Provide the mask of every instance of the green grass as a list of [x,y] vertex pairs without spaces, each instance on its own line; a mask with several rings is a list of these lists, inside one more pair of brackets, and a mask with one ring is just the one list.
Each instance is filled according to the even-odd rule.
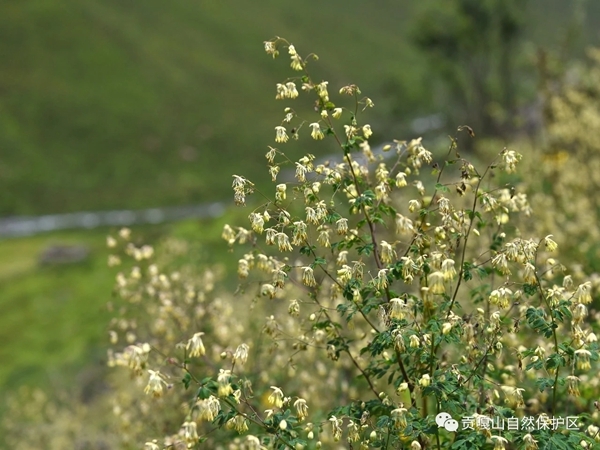
[[[241,2],[234,6],[178,0],[171,2],[155,0],[134,3],[117,1],[34,0],[4,4],[0,22],[0,54],[15,55],[0,73],[2,121],[0,125],[0,174],[3,191],[19,194],[1,197],[0,213],[60,212],[96,208],[142,207],[202,201],[223,197],[230,184],[230,173],[245,172],[256,173],[264,164],[265,145],[273,142],[273,128],[282,115],[283,104],[274,103],[274,84],[288,74],[286,61],[273,62],[262,50],[262,41],[280,33],[290,38],[304,51],[314,50],[325,53],[320,73],[336,82],[355,80],[362,84],[375,77],[356,68],[377,63],[372,51],[359,55],[347,48],[350,34],[362,46],[381,47],[390,36],[360,28],[362,5],[350,6],[350,17],[327,25],[326,17],[333,17],[337,5],[321,5],[322,13],[315,17],[309,5],[291,4],[283,10],[275,0],[252,8]],[[309,36],[303,32],[314,19],[316,28]],[[343,80],[342,66],[357,75]],[[376,14],[378,20],[392,21],[384,14]],[[243,14],[231,14],[232,9],[245,10]],[[388,72],[394,69],[395,63],[386,66]]]
[[[0,318],[0,338],[4,344],[0,348],[0,385],[15,385],[27,379],[35,380],[56,372],[59,366],[76,364],[87,358],[91,349],[101,344],[104,337],[109,316],[105,306],[111,295],[113,276],[106,267],[107,253],[104,249],[104,233],[98,232],[64,233],[2,242],[0,258],[0,307],[3,312]],[[85,245],[91,249],[90,259],[80,264],[60,266],[39,266],[37,262],[39,253],[46,247],[57,243]]]
[[[62,212],[93,209],[134,208],[191,203],[230,198],[231,173],[263,178],[265,147],[273,142],[275,124],[281,119],[284,102],[274,102],[275,85],[290,74],[286,55],[275,63],[263,52],[262,41],[277,35],[286,36],[305,54],[314,50],[322,59],[314,65],[316,79],[328,79],[333,89],[354,81],[377,105],[369,118],[376,131],[391,131],[392,137],[405,138],[406,124],[415,116],[436,111],[436,99],[430,85],[431,71],[424,56],[417,53],[406,33],[417,2],[379,1],[376,7],[367,2],[342,0],[301,2],[264,0],[250,4],[239,0],[223,3],[186,0],[124,2],[120,0],[28,0],[2,3],[0,18],[0,118],[0,215]],[[554,44],[569,11],[555,8],[561,1],[533,0],[527,32],[538,42]],[[303,142],[290,146],[292,156],[304,153]],[[325,142],[313,152],[330,153],[333,148]],[[544,21],[534,20],[543,11]]]
[[[95,367],[101,373],[108,343],[108,324],[112,314],[107,309],[107,303],[113,300],[112,293],[115,275],[119,269],[107,267],[106,263],[109,252],[105,244],[106,235],[117,230],[100,229],[96,230],[53,233],[39,236],[2,241],[0,260],[0,340],[3,344],[0,348],[0,398],[3,391],[24,383],[44,386],[48,384],[64,385],[76,381],[84,367]],[[220,237],[224,223],[242,223],[248,211],[234,208],[220,219],[204,221],[191,220],[173,224],[139,227],[132,229],[135,242],[156,244],[169,235],[192,243],[182,263],[192,263],[199,267],[206,265],[223,264],[234,268],[240,252],[229,253],[227,245]],[[90,249],[90,258],[83,263],[40,267],[38,260],[40,253],[50,245],[83,245]],[[236,279],[234,270],[224,282],[234,284]]]

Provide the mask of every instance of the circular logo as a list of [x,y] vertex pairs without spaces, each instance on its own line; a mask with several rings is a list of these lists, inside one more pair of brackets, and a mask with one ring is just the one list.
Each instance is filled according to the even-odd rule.
[[444,427],[447,431],[454,432],[458,430],[458,421],[452,419],[451,415],[445,412],[440,412],[442,413],[437,414],[435,420],[439,428]]

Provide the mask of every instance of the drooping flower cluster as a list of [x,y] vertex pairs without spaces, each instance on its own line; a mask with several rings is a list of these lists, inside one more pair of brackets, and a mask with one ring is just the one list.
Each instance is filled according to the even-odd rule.
[[[599,397],[597,328],[600,318],[593,308],[599,277],[586,277],[583,270],[560,261],[564,245],[563,230],[539,228],[517,169],[527,161],[515,149],[502,150],[482,169],[459,155],[463,126],[444,151],[426,149],[423,139],[393,140],[379,151],[368,142],[375,132],[361,114],[374,105],[355,84],[338,87],[312,77],[307,57],[302,57],[293,45],[280,38],[265,43],[265,52],[275,57],[285,47],[294,76],[276,85],[276,99],[296,102],[310,96],[315,116],[305,118],[288,106],[275,132],[278,144],[310,136],[313,145],[336,144],[337,155],[326,161],[310,153],[294,158],[271,146],[265,154],[274,188],[261,193],[260,201],[245,213],[249,226],[224,225],[222,235],[236,264],[239,286],[230,292],[222,288],[216,270],[198,271],[192,263],[173,270],[174,263],[191,252],[184,244],[172,242],[158,249],[134,245],[129,229],[107,240],[117,272],[115,291],[120,300],[110,327],[111,351],[108,363],[123,369],[122,389],[114,398],[114,413],[121,426],[123,443],[145,442],[145,448],[288,449],[329,448],[453,448],[462,441],[474,448],[509,448],[513,442],[529,450],[558,441],[557,448],[592,448],[600,439],[592,422],[600,415],[592,400]],[[484,426],[486,418],[517,419],[536,413],[545,425],[551,415],[581,415],[582,430],[512,430],[511,434]],[[432,411],[459,412],[474,419],[473,425],[455,435],[440,428]],[[242,206],[253,201],[254,184],[243,176],[233,176],[234,203]],[[175,254],[171,260],[161,257],[162,252]],[[595,411],[590,419],[582,413]]]

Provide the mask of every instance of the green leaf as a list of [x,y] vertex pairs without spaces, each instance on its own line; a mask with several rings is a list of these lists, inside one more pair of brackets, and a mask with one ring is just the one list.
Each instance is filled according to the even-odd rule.
[[449,192],[449,191],[448,187],[440,183],[436,183],[435,188],[437,190],[445,193]]
[[354,289],[360,288],[361,285],[359,280],[353,278],[349,280],[349,281],[344,288],[343,293],[344,298],[345,298],[350,301],[354,299]]
[[523,290],[526,295],[531,296],[535,295],[537,292],[537,285],[535,284],[524,284],[523,286]]
[[374,214],[372,218],[372,222],[384,225],[385,223],[385,222],[382,217],[378,214]]
[[374,249],[374,245],[372,243],[357,247],[357,249],[359,254],[364,254],[368,256],[369,256],[373,253]]
[[315,249],[316,251],[316,247],[314,246],[304,246],[299,249],[299,250],[301,254],[308,256],[310,256]]
[[554,380],[550,378],[539,378],[535,381],[537,386],[541,393],[547,389],[551,389],[552,388],[554,384]]
[[206,399],[210,397],[211,393],[210,389],[209,389],[206,387],[202,387],[198,390],[197,394],[197,398],[204,399]]
[[327,262],[326,259],[325,259],[321,257],[317,257],[314,262],[310,265],[312,269],[313,267],[319,266],[326,265]]
[[188,389],[191,383],[192,379],[191,375],[188,373],[186,373],[183,378],[182,381],[185,387],[185,389]]
[[473,278],[472,275],[471,270],[474,266],[472,263],[466,262],[463,265],[463,279],[466,281],[468,281],[472,279]]
[[546,360],[546,369],[550,370],[558,368],[566,365],[566,362],[563,356],[557,353],[556,353],[552,355]]
[[341,215],[335,212],[331,212],[333,213],[328,214],[325,219],[325,222],[330,223],[334,223],[341,218],[342,218]]
[[395,216],[397,212],[394,208],[383,203],[380,203],[379,208],[380,211],[386,215],[391,216]]

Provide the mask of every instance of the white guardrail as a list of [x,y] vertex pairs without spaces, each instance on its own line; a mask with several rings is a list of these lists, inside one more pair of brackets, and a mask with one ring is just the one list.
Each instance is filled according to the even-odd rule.
[[[68,229],[89,229],[108,226],[128,226],[144,224],[155,224],[193,218],[216,218],[224,213],[226,206],[222,201],[207,204],[187,206],[153,208],[141,210],[122,210],[90,212],[83,212],[36,216],[20,216],[0,218],[0,238],[10,238],[28,236],[46,232]],[[442,116],[438,114],[418,118],[412,121],[411,126],[412,131],[417,135],[442,128],[444,124]],[[319,158],[319,162],[327,160],[334,161],[342,161],[338,155],[331,155],[323,158]],[[281,179],[293,179],[294,170],[281,174]],[[382,145],[372,150],[374,154],[383,154]]]

